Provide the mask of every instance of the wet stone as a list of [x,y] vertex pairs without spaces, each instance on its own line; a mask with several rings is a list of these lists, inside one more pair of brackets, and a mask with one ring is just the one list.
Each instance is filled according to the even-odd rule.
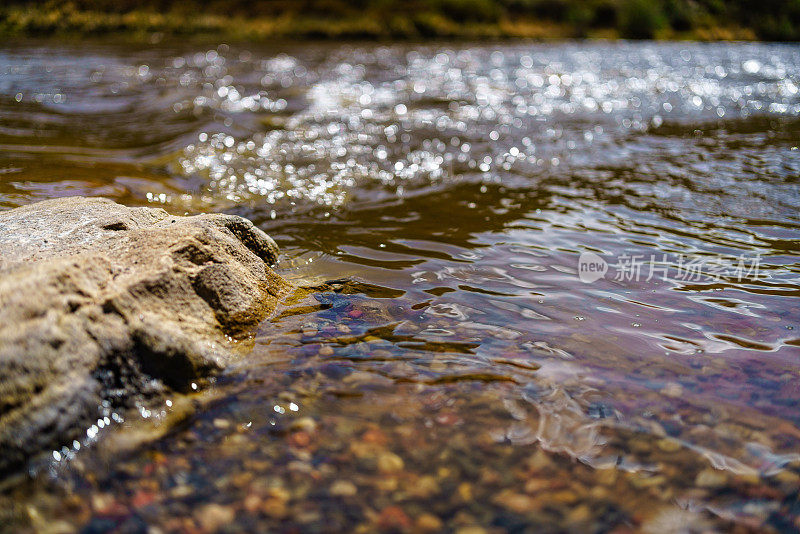
[[357,487],[352,482],[344,480],[334,482],[330,487],[329,490],[332,495],[340,497],[351,497],[357,494]]
[[277,246],[266,234],[242,217],[225,215],[171,216],[160,208],[129,208],[102,198],[69,197],[40,202],[0,213],[0,387],[4,409],[0,415],[0,475],[19,468],[37,454],[83,438],[87,428],[103,429],[112,420],[97,408],[114,404],[122,409],[171,390],[194,391],[200,378],[216,373],[236,359],[236,350],[228,335],[251,329],[276,308],[277,296],[288,291],[289,285],[269,267],[277,261]]
[[197,513],[196,516],[200,525],[208,532],[215,532],[219,530],[224,526],[230,523],[235,518],[235,511],[230,507],[215,504],[204,505]]
[[695,485],[702,488],[718,488],[724,486],[727,482],[728,478],[724,472],[713,468],[707,468],[698,473],[695,479]]

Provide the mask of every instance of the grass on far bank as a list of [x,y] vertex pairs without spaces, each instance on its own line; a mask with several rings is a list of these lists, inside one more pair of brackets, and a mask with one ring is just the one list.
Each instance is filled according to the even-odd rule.
[[[574,21],[559,21],[529,16],[511,17],[502,12],[489,21],[473,20],[469,17],[457,20],[441,12],[425,11],[413,14],[403,13],[368,12],[336,17],[305,15],[289,12],[271,16],[250,17],[172,10],[164,12],[138,10],[115,12],[80,9],[69,3],[64,4],[51,2],[43,5],[25,3],[0,7],[0,38],[53,36],[66,38],[111,35],[136,41],[153,41],[165,37],[216,37],[242,41],[262,41],[274,39],[373,40],[383,41],[440,39],[473,40],[598,38],[613,39],[622,37],[639,38],[711,40],[754,40],[760,37],[751,29],[734,25],[699,24],[694,27],[677,30],[662,22],[648,9],[620,10],[610,25],[578,24]],[[624,0],[634,4],[645,0]]]

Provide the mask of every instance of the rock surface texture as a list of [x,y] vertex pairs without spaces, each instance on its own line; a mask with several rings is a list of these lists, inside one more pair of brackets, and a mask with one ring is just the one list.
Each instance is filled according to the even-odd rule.
[[192,380],[220,369],[233,357],[227,336],[251,328],[273,311],[278,299],[290,288],[287,283],[270,269],[278,254],[275,242],[246,219],[227,215],[172,216],[158,208],[129,208],[101,198],[66,198],[46,201],[0,213],[0,451],[0,474],[20,468],[37,452],[56,449],[84,436],[87,427],[97,420],[102,406],[125,405],[158,392],[164,386],[182,391]]

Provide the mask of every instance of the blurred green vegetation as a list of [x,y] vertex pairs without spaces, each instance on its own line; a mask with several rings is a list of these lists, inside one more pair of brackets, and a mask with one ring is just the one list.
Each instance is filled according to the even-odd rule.
[[735,39],[800,40],[800,0],[303,0],[85,0],[57,1],[5,0],[0,7],[0,36],[129,34],[134,35],[190,35],[219,34],[242,39],[291,38],[413,39],[442,38],[491,39],[522,37],[539,38],[596,37],[643,39]]

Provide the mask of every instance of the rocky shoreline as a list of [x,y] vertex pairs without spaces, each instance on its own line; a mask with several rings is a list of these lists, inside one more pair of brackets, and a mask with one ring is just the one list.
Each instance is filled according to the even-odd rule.
[[0,450],[0,476],[22,469],[36,455],[85,438],[86,429],[103,416],[102,406],[129,407],[143,399],[189,388],[193,381],[222,369],[235,357],[230,336],[247,331],[272,312],[290,285],[271,269],[279,253],[274,241],[244,218],[226,215],[171,216],[162,209],[125,207],[106,199],[73,197],[45,201],[0,213]]

